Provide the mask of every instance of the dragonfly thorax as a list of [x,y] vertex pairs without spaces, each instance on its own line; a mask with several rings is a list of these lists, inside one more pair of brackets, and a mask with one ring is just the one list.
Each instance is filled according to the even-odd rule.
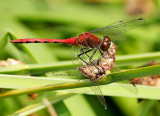
[[109,47],[111,42],[109,37],[108,36],[104,36],[103,39],[102,43],[100,47],[103,51],[108,50]]
[[80,45],[87,47],[94,48],[98,48],[101,44],[102,41],[96,36],[90,32],[87,32],[83,34],[80,34],[78,38],[78,42],[76,42]]

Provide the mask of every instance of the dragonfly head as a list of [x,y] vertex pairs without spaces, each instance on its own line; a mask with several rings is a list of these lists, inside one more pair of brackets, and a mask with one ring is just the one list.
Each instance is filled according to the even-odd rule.
[[108,50],[109,47],[111,42],[109,37],[108,36],[104,36],[103,39],[103,41],[100,47],[103,51]]

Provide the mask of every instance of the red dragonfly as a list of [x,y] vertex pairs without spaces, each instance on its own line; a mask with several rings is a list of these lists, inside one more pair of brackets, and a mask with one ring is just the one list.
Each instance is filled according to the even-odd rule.
[[[77,56],[85,65],[91,65],[95,66],[98,69],[99,73],[98,71],[99,76],[96,77],[95,80],[101,75],[104,74],[104,70],[100,69],[98,65],[94,63],[95,59],[97,62],[100,58],[105,56],[103,51],[107,51],[109,47],[111,42],[110,37],[113,41],[113,39],[122,34],[126,32],[139,26],[144,23],[144,19],[142,18],[137,18],[139,19],[127,20],[119,21],[104,27],[93,30],[79,35],[78,37],[74,37],[67,39],[46,39],[30,38],[22,39],[12,40],[9,42],[16,43],[64,43],[72,45],[80,48],[78,53]],[[137,90],[133,82],[129,88],[131,88],[131,92],[136,93],[137,91]],[[100,99],[103,105],[106,107],[105,102],[103,95],[102,94]],[[122,74],[121,73],[120,78],[124,78],[127,79],[131,84],[131,82],[127,77],[126,75]],[[98,85],[96,89],[100,91],[99,94],[101,94],[101,91]],[[90,81],[93,81],[93,77],[92,80]],[[96,90],[95,93],[97,94]],[[117,68],[116,68],[116,69],[120,70]]]
[[[139,18],[137,19],[131,20],[119,21],[110,25],[87,32],[79,35],[78,37],[74,37],[67,39],[46,39],[30,38],[22,39],[12,40],[9,42],[16,43],[64,43],[69,44],[74,46],[78,46],[81,48],[79,54],[78,53],[78,58],[85,63],[88,64],[87,61],[83,60],[86,58],[82,58],[82,55],[87,55],[88,57],[87,53],[94,50],[93,54],[89,57],[88,61],[94,65],[92,62],[94,54],[98,51],[102,54],[103,51],[108,49],[110,41],[110,37],[113,40],[117,36],[134,28],[144,23],[144,19],[143,18]],[[103,38],[104,36],[108,36],[107,38]]]

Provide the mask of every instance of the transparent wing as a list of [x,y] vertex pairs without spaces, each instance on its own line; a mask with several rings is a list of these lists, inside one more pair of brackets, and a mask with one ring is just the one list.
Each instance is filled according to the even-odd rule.
[[[95,82],[91,82],[92,84],[92,86],[90,87],[99,100],[101,103],[105,108],[106,110],[107,108],[106,102],[101,90],[98,82],[96,80]],[[84,80],[87,81],[91,81],[89,80]]]
[[106,110],[107,108],[107,107],[105,99],[99,86],[99,83],[97,81],[92,83],[97,86],[94,86],[90,87],[100,101],[101,103],[105,108]]
[[113,82],[117,82],[120,81],[125,80],[126,83],[129,83],[127,84],[125,84],[117,83],[127,90],[131,92],[136,94],[137,93],[138,93],[136,86],[135,87],[134,83],[132,83],[128,77],[124,73],[120,72],[120,69],[115,65],[115,61],[116,47],[112,41],[110,48],[106,51],[104,51],[101,63],[103,68],[104,68],[105,71],[113,71],[118,72],[116,76],[115,74],[116,77],[112,78],[111,76],[110,78]]
[[111,71],[115,71],[118,72],[117,78],[111,78],[114,82],[121,81],[121,80],[125,80],[124,83],[125,81],[126,85],[120,83],[116,83],[118,84],[122,87],[130,92],[135,93],[133,94],[138,94],[138,90],[134,83],[127,77],[128,76],[123,73],[119,71],[121,70],[115,65],[113,70]]
[[104,36],[110,36],[122,34],[141,25],[142,24],[144,24],[144,19],[142,18],[137,18],[139,19],[129,20],[125,20],[116,22],[105,27],[100,28],[90,31],[92,33]]
[[74,67],[77,68],[78,66],[82,66],[82,62],[81,61],[78,57],[78,56],[81,52],[80,53],[80,48],[78,47],[72,46],[71,50],[70,54],[71,52],[72,62]]
[[90,79],[84,80],[83,81],[87,83],[91,83],[93,85],[91,86],[90,87],[100,101],[101,103],[105,108],[106,109],[107,109],[107,105],[106,104],[105,99],[99,86],[99,84],[96,78],[95,77],[96,73],[95,73],[97,69],[96,67],[92,66],[85,66],[85,67],[82,72],[82,69],[81,71],[82,73],[89,78],[91,79],[89,80]]

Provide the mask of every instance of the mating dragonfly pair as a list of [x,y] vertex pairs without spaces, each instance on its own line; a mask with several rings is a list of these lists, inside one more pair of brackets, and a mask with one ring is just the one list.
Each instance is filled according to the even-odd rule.
[[[137,18],[139,19],[129,20],[119,21],[115,23],[109,25],[105,27],[100,28],[81,34],[77,37],[73,37],[68,39],[47,39],[29,38],[23,39],[11,40],[12,43],[64,43],[69,44],[78,48],[79,49],[74,48],[72,53],[73,57],[73,61],[75,64],[75,57],[79,59],[82,63],[82,66],[79,66],[78,69],[79,70],[86,76],[90,79],[92,83],[97,86],[92,87],[93,90],[98,97],[101,102],[104,106],[107,109],[104,97],[97,82],[107,74],[106,71],[110,71],[114,68],[118,71],[120,70],[114,65],[115,61],[115,55],[117,47],[111,40],[112,40],[116,37],[126,32],[139,26],[144,23],[144,19],[142,18]],[[127,88],[130,92],[136,93],[138,92],[136,87],[128,78],[125,74],[121,73],[119,73],[119,78],[123,79],[121,80],[126,80],[130,83]],[[74,51],[78,50],[77,51],[77,52]]]

